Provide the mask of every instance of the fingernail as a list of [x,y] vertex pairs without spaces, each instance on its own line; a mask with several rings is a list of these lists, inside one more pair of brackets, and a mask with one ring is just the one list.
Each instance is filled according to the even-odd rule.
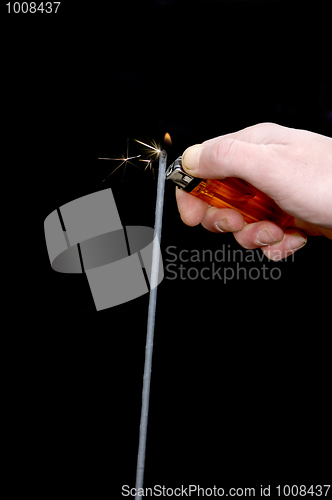
[[231,226],[226,218],[225,218],[218,220],[215,224],[217,229],[221,232],[231,232],[238,231],[233,227]]
[[182,156],[182,165],[187,172],[189,173],[193,173],[198,169],[199,163],[199,159],[202,151],[204,147],[202,144],[196,144],[186,149]]
[[257,243],[264,246],[265,245],[270,245],[275,244],[280,242],[281,240],[276,239],[268,228],[265,228],[258,232],[256,239]]
[[299,235],[295,235],[288,241],[288,245],[287,245],[289,250],[297,250],[304,246],[307,243],[307,239]]

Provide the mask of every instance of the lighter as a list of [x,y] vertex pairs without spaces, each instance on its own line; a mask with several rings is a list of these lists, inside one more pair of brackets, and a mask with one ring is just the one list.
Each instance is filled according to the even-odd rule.
[[288,227],[292,219],[292,216],[283,211],[271,198],[248,183],[240,179],[228,177],[220,180],[195,178],[185,172],[182,166],[182,158],[180,155],[167,169],[165,178],[171,180],[181,188],[211,205],[218,208],[230,208],[235,209],[241,213],[247,223],[255,222],[263,220],[270,220],[284,228]]

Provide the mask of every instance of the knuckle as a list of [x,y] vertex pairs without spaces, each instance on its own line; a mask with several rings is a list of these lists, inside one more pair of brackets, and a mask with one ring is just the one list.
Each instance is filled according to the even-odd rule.
[[237,141],[232,138],[225,138],[217,143],[213,149],[212,147],[212,152],[213,156],[212,161],[219,164],[225,169],[226,169],[230,166],[235,155],[237,150]]
[[250,249],[255,248],[251,243],[251,242],[247,240],[247,239],[243,233],[243,229],[242,231],[234,232],[233,235],[235,239],[240,246],[245,249]]

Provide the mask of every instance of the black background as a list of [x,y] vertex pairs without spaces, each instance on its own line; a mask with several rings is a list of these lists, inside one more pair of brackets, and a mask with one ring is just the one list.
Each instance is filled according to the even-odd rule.
[[[17,458],[27,473],[26,489],[44,494],[91,489],[93,497],[109,494],[120,498],[122,484],[134,486],[137,454],[148,296],[96,313],[85,276],[57,274],[50,267],[43,234],[43,221],[52,210],[83,195],[112,187],[123,225],[154,225],[155,180],[129,166],[122,183],[121,171],[102,182],[113,166],[96,158],[125,154],[128,136],[132,153],[137,150],[133,138],[161,143],[165,132],[170,132],[174,145],[167,150],[170,163],[189,145],[266,120],[331,136],[332,60],[328,16],[318,3],[245,1],[227,2],[142,2],[140,9],[127,3],[94,2],[94,6],[62,2],[57,15],[6,15],[2,16],[4,144],[9,156],[5,162],[5,222],[15,229],[10,245],[15,274],[9,273],[9,299],[11,322],[8,351],[8,412]],[[330,455],[329,366],[331,242],[317,236],[288,262],[272,263],[266,259],[242,266],[280,268],[281,279],[191,280],[172,280],[167,268],[158,295],[145,479],[146,486],[199,484],[206,487],[246,487],[271,484],[327,484]],[[210,234],[200,226],[189,228],[178,217],[173,185],[166,186],[161,248],[166,268],[169,245],[181,249],[239,249],[232,235]],[[216,265],[236,268],[236,261]],[[188,262],[184,267],[212,266]]]

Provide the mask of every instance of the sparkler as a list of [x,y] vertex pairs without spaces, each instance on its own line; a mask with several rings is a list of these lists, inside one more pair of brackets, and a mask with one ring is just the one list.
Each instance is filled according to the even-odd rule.
[[[146,163],[144,173],[148,168],[152,173],[154,178],[154,172],[152,163],[155,156],[159,158],[159,166],[155,218],[155,237],[153,242],[153,246],[151,270],[150,292],[148,314],[146,343],[143,381],[141,414],[136,475],[136,493],[143,487],[148,419],[152,360],[154,332],[156,311],[157,291],[159,269],[160,249],[164,197],[165,185],[165,175],[167,158],[167,154],[165,150],[160,150],[154,140],[151,145],[135,139],[134,140],[138,143],[153,151],[148,154],[153,158],[138,160]],[[121,164],[114,169],[109,176],[113,173],[125,163],[124,173],[128,162],[132,159],[140,158],[140,155],[128,157],[128,143],[129,139],[127,139],[127,158],[100,158],[98,159],[114,160],[121,161]],[[165,144],[171,145],[172,143],[168,132],[164,138]],[[140,496],[136,495],[136,500],[140,500]],[[106,180],[108,176],[103,180]]]
[[[157,292],[160,252],[159,248],[161,236],[164,196],[165,184],[165,175],[167,158],[167,154],[164,150],[160,151],[158,180],[157,185],[156,212],[155,213],[155,236],[153,244],[152,262],[151,269],[151,288],[149,300],[145,357],[142,397],[141,419],[140,424],[139,443],[136,476],[136,493],[143,485],[146,444],[148,417],[151,374],[153,347],[154,331],[156,311]],[[137,493],[136,500],[141,498]]]

